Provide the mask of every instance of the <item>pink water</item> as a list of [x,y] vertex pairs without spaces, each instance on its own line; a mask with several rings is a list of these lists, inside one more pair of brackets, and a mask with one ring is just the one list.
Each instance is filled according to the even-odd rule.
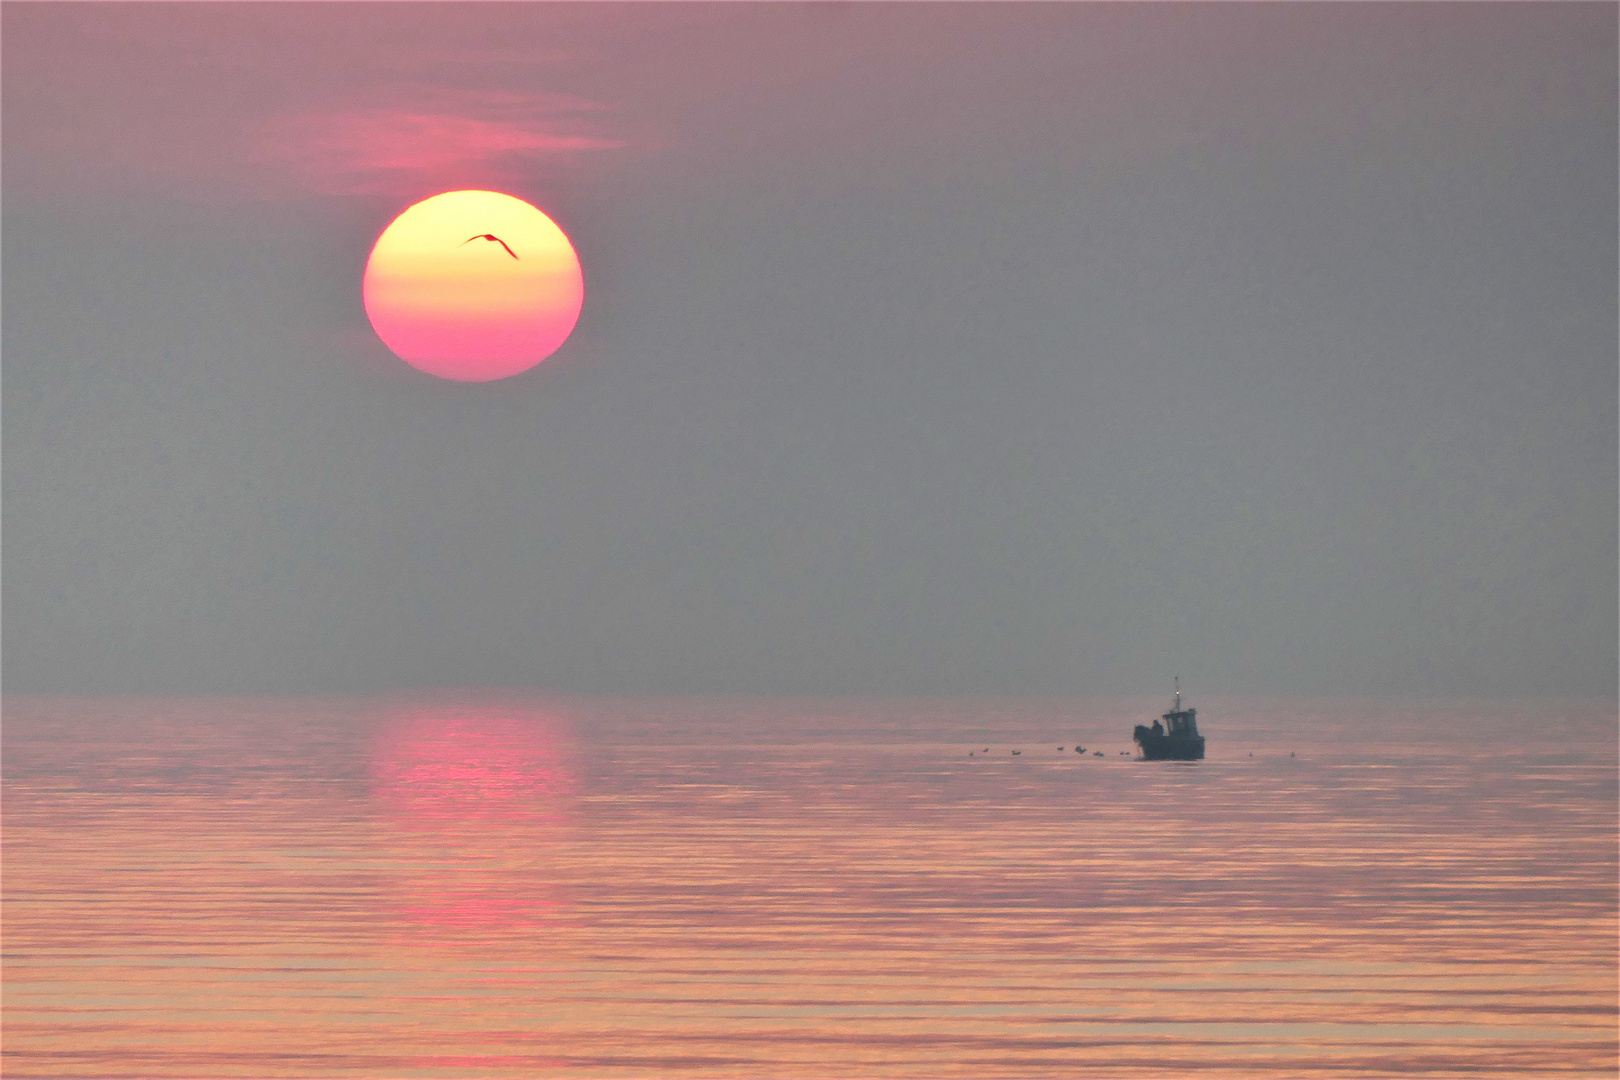
[[1197,700],[1210,758],[1194,765],[1128,760],[1130,726],[1164,710],[1162,701],[553,699],[471,691],[389,699],[8,698],[4,726],[4,1069],[6,1077],[1164,1077],[1613,1077],[1617,1066],[1617,725],[1612,703],[1406,705],[1351,701]]

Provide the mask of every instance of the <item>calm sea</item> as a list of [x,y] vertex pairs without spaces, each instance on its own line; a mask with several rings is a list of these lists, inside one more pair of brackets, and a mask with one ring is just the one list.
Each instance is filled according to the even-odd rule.
[[1165,710],[1168,700],[567,699],[471,692],[380,698],[8,698],[4,725],[4,1075],[24,1077],[1614,1077],[1617,1061],[1617,723],[1612,702],[1401,704],[1340,700],[1196,700],[1210,758],[1192,765],[1125,758],[1131,726]]

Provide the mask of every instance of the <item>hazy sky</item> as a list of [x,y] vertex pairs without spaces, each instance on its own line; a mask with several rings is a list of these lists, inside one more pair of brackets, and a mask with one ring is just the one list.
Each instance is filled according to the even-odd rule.
[[[11,691],[312,691],[483,684],[648,692],[1140,693],[1164,690],[1175,673],[1195,692],[1610,696],[1616,691],[1617,9],[1613,4],[840,6],[4,4],[4,676]],[[358,286],[371,241],[411,201],[461,187],[496,187],[535,202],[573,236],[587,280],[581,324],[559,354],[524,376],[478,386],[437,381],[395,361],[368,328]]]

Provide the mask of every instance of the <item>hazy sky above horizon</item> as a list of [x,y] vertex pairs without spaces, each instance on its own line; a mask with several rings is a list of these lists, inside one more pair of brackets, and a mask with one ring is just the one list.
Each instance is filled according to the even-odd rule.
[[[4,5],[4,677],[8,691],[319,691],[490,684],[633,692],[1134,693],[1162,691],[1176,673],[1191,692],[1611,696],[1616,692],[1617,14],[1613,4],[1137,5],[87,5]],[[587,284],[580,325],[559,354],[524,376],[477,386],[433,380],[388,355],[360,308],[359,276],[374,237],[412,201],[467,186],[499,188],[536,203],[574,238]]]

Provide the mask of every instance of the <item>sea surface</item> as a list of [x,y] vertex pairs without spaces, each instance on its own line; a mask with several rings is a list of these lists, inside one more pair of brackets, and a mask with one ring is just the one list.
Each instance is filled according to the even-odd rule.
[[1169,700],[563,698],[471,691],[351,698],[20,698],[4,702],[3,1063],[5,1077],[1614,1077],[1617,1067],[1617,719],[1613,702],[1472,703],[1195,699],[1210,755],[1203,763],[1143,763],[1128,755],[1131,727],[1165,710]]

